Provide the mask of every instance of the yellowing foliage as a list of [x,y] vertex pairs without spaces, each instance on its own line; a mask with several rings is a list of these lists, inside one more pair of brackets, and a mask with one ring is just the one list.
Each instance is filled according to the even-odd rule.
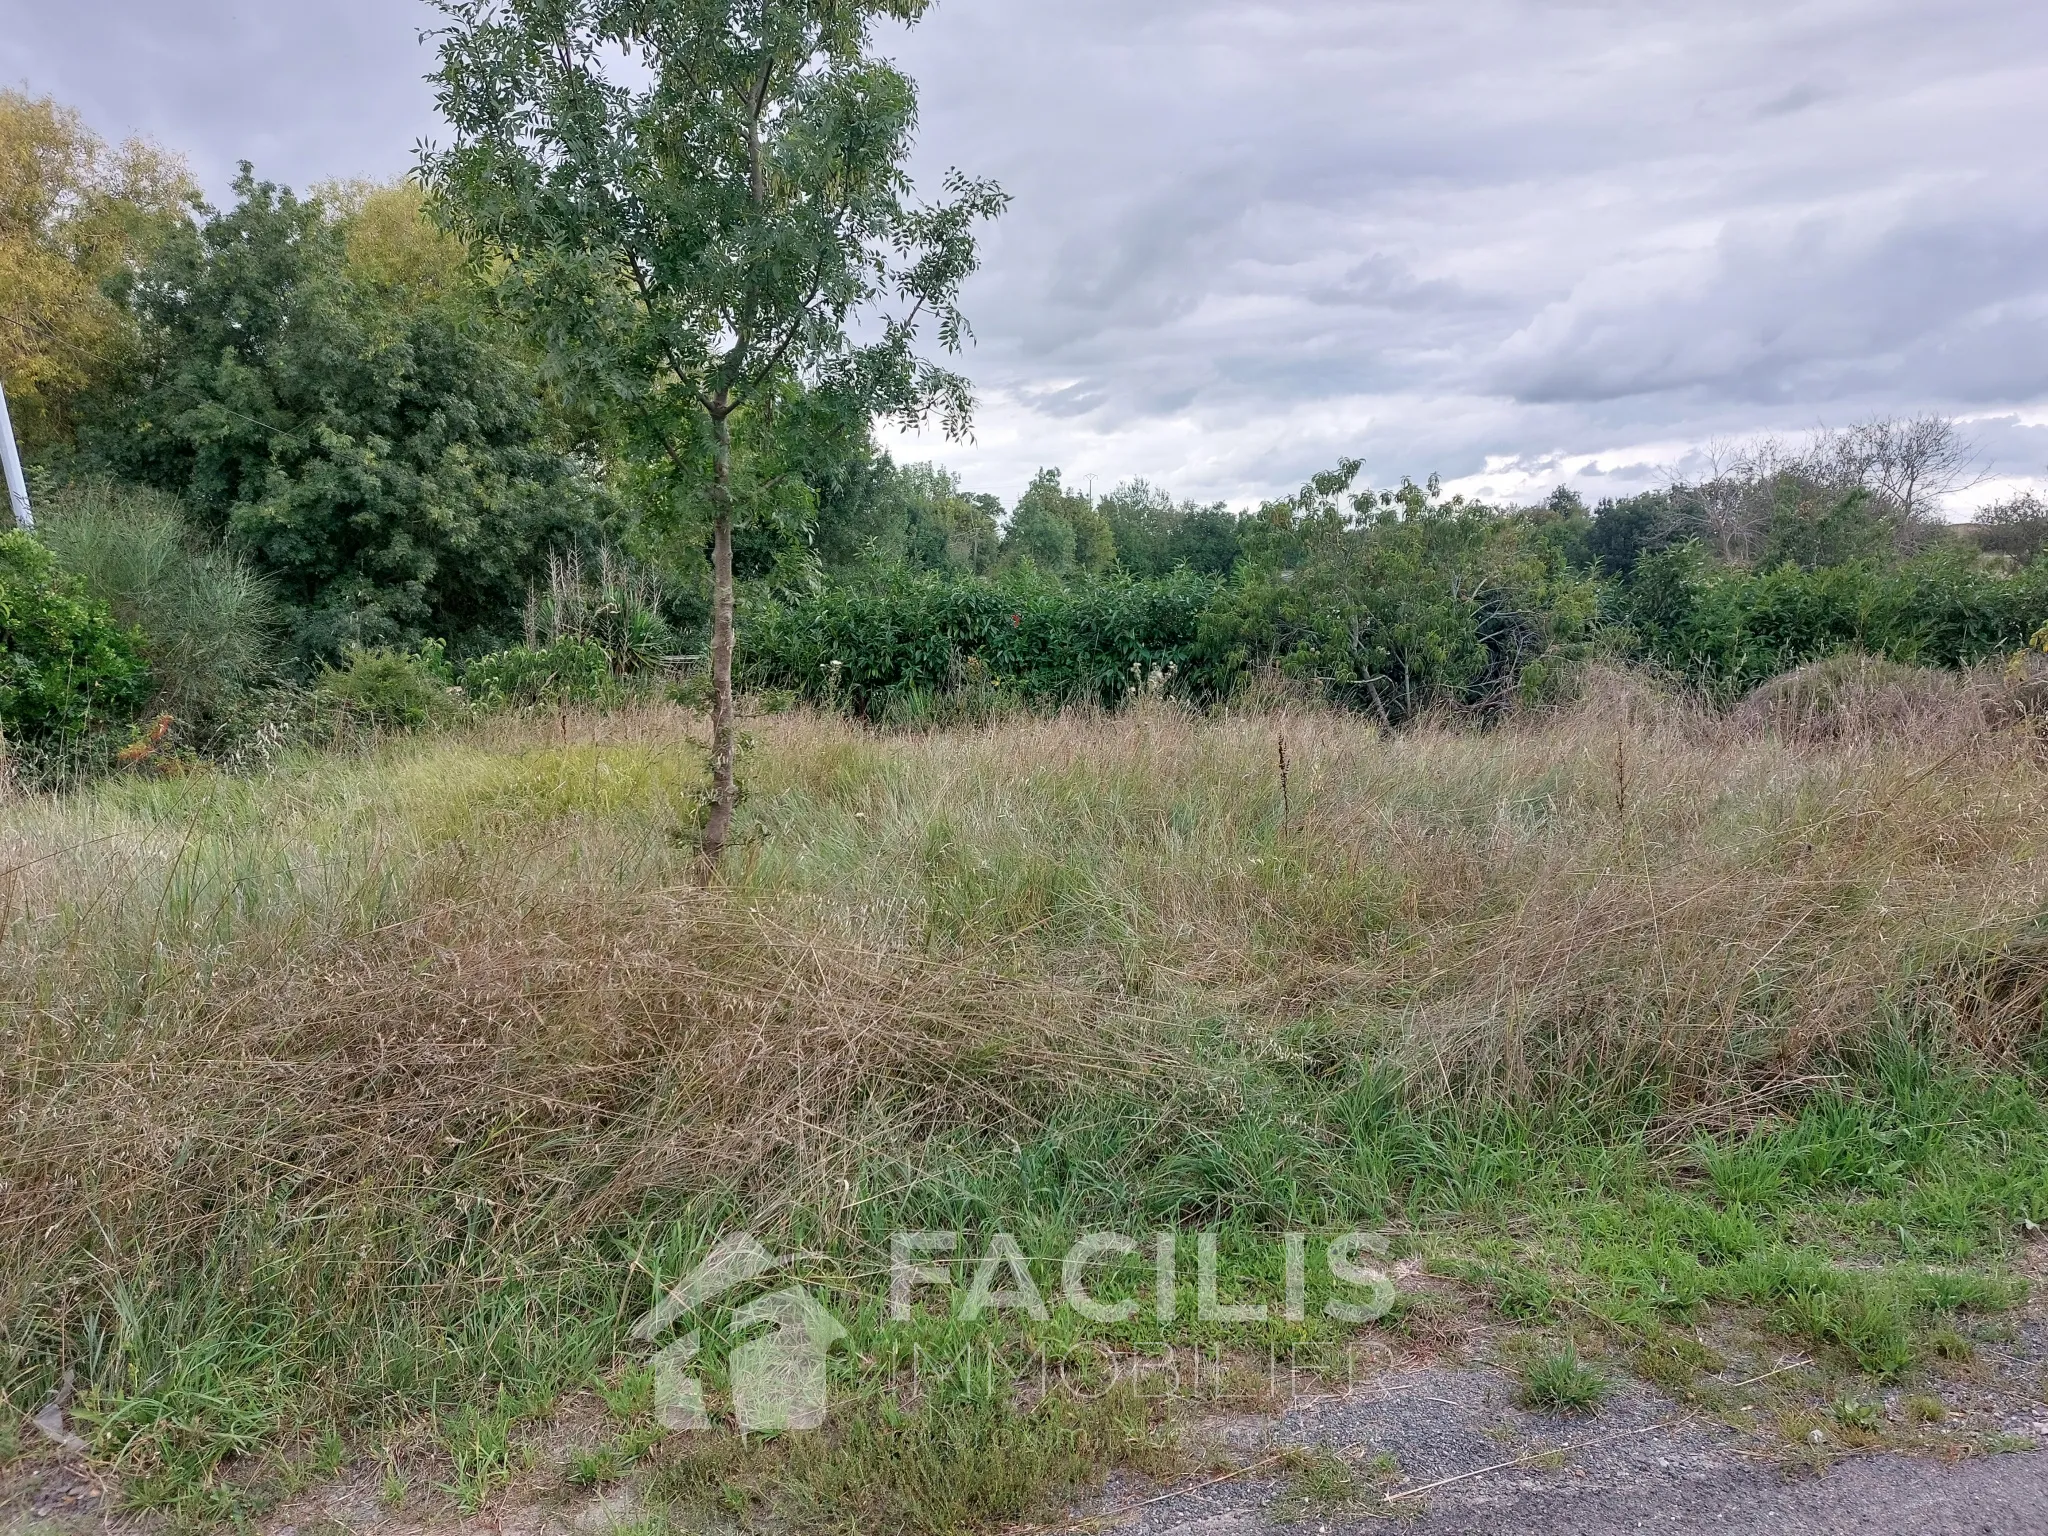
[[324,183],[315,194],[345,229],[351,274],[394,297],[412,300],[410,306],[445,298],[460,288],[469,256],[464,245],[437,226],[428,215],[427,194],[417,181],[406,179],[386,184],[357,181]]
[[0,90],[0,293],[0,369],[23,440],[31,447],[61,434],[68,400],[114,367],[132,339],[124,312],[107,291],[108,282],[133,266],[164,233],[186,217],[198,194],[181,159],[139,139],[109,147],[72,111],[48,100]]

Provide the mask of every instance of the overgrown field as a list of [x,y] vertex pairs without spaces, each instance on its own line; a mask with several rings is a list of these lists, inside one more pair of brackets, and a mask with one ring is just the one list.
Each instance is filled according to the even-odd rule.
[[[2048,1217],[2044,1002],[2048,997],[2048,761],[2032,734],[1988,726],[1963,701],[1810,739],[1681,707],[1617,677],[1574,706],[1481,731],[1424,725],[1388,735],[1358,715],[1265,713],[1198,719],[1158,705],[894,737],[803,712],[752,721],[741,841],[714,889],[691,880],[702,723],[679,711],[501,718],[352,755],[292,758],[262,776],[131,779],[6,807],[0,850],[0,1386],[16,1422],[73,1371],[72,1421],[138,1502],[226,1515],[342,1459],[426,1444],[449,1496],[474,1505],[512,1468],[517,1425],[598,1380],[626,1419],[647,1409],[625,1332],[653,1294],[731,1229],[819,1252],[856,1336],[833,1370],[854,1407],[815,1441],[673,1453],[667,1488],[825,1525],[935,1529],[1018,1516],[1109,1463],[1166,1466],[1166,1430],[1144,1402],[1022,1402],[992,1378],[904,1409],[877,1368],[890,1231],[1012,1232],[1037,1262],[1089,1229],[1223,1231],[1225,1291],[1265,1278],[1274,1233],[1372,1229],[1481,1303],[1547,1336],[1606,1340],[1677,1386],[1705,1367],[1672,1330],[1732,1308],[1852,1377],[1903,1382],[1967,1346],[1968,1317],[2011,1305],[2014,1234]],[[1048,1322],[932,1320],[922,1340],[1011,1352],[1076,1334],[1059,1306]],[[1179,1338],[1230,1342],[1189,1305]],[[703,1372],[718,1402],[721,1340]],[[1342,1342],[1315,1320],[1297,1342]]]

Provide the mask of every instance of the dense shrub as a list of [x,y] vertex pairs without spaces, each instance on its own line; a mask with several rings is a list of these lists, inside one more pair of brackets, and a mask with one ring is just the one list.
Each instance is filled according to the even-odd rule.
[[444,647],[433,641],[416,653],[384,648],[350,647],[340,668],[324,667],[314,690],[316,700],[359,724],[390,728],[415,728],[448,718],[458,711],[453,676],[446,662]]
[[1083,576],[1104,574],[1117,566],[1118,550],[1112,529],[1092,496],[1063,487],[1060,470],[1041,470],[1019,501],[1004,533],[1000,558],[1005,567],[1027,566],[1045,575]]
[[829,586],[796,603],[761,603],[742,625],[741,673],[752,687],[784,688],[876,717],[904,697],[941,695],[975,687],[1030,704],[1089,700],[1113,706],[1136,688],[1167,684],[1187,662],[1202,612],[1219,588],[1215,580],[1186,572],[1149,584],[1116,579],[1065,584],[1024,570],[997,581],[898,571],[862,585]]
[[1687,509],[1669,492],[1653,492],[1603,503],[1585,525],[1576,554],[1610,576],[1627,577],[1644,557],[1665,549],[1684,537]]
[[1543,692],[1559,660],[1588,639],[1598,611],[1598,583],[1577,571],[1540,525],[1410,488],[1391,497],[1363,496],[1349,515],[1335,505],[1342,475],[1236,532],[1235,573],[1228,581],[1184,567],[1155,581],[1056,579],[1028,568],[993,582],[899,572],[859,585],[831,585],[795,602],[763,603],[744,626],[744,675],[753,686],[790,688],[876,718],[959,716],[932,701],[967,701],[979,715],[1001,702],[1056,703],[1087,698],[1112,706],[1138,688],[1164,688],[1205,703],[1229,699],[1252,673],[1279,672],[1334,702],[1398,722],[1430,707],[1488,705]]
[[147,700],[150,681],[137,636],[120,626],[106,606],[85,596],[77,579],[62,571],[51,553],[24,531],[0,532],[0,721],[10,746],[38,760],[75,748],[91,737],[125,727]]
[[935,699],[969,700],[981,714],[999,702],[1060,703],[1084,698],[1112,706],[1137,689],[1167,689],[1206,702],[1228,699],[1253,672],[1274,669],[1336,702],[1397,722],[1433,705],[1503,702],[1543,688],[1547,671],[1591,633],[1599,589],[1524,525],[1472,506],[1402,505],[1358,522],[1336,517],[1308,526],[1266,527],[1230,582],[1184,569],[1154,581],[1059,581],[1026,569],[996,582],[901,572],[859,585],[831,585],[795,602],[763,602],[744,626],[743,676],[755,687],[788,688],[874,718],[937,717]]
[[512,648],[470,661],[463,671],[463,686],[473,702],[485,708],[543,703],[603,703],[620,693],[606,648],[593,640],[565,636],[545,646]]
[[1139,579],[1156,578],[1183,567],[1208,575],[1229,576],[1241,554],[1243,537],[1242,520],[1222,504],[1206,506],[1175,502],[1163,492],[1141,480],[1129,482],[1100,499],[1099,510],[1112,535],[1119,569]]
[[1695,545],[1647,556],[1616,598],[1615,609],[1645,656],[1682,674],[1713,696],[1730,699],[1806,663],[1849,651],[1861,651],[1906,664],[1952,667],[1968,666],[2017,650],[2048,617],[2048,567],[2033,567],[2012,575],[1988,568],[1968,552],[1947,547],[1891,566],[1869,563],[1806,569],[1790,565],[1750,572],[1714,563]]
[[1976,543],[1987,552],[2004,556],[2022,565],[2030,563],[2048,551],[2048,500],[2036,493],[2026,492],[1981,510],[1973,530]]
[[292,649],[304,665],[338,657],[349,644],[413,647],[436,635],[477,649],[518,635],[521,603],[551,548],[592,540],[609,504],[601,484],[560,444],[524,355],[491,329],[488,308],[456,294],[395,289],[362,273],[350,259],[348,225],[319,199],[301,200],[243,171],[236,207],[176,233],[137,278],[131,301],[147,341],[145,364],[90,404],[80,447],[85,464],[180,496],[211,534],[224,538],[269,575],[285,610]]
[[1268,551],[1248,556],[1235,582],[1203,613],[1189,681],[1199,695],[1225,698],[1247,670],[1268,667],[1313,686],[1333,701],[1397,723],[1429,708],[1501,705],[1529,692],[1542,693],[1559,659],[1590,636],[1598,607],[1596,582],[1569,569],[1562,556],[1533,526],[1472,505],[1438,503],[1416,490],[1358,522],[1321,514],[1284,533]]

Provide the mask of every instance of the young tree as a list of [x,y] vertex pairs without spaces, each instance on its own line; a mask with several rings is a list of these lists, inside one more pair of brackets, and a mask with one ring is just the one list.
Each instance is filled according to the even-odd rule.
[[930,0],[436,0],[451,22],[442,35],[437,100],[455,135],[446,150],[427,149],[422,164],[452,226],[498,268],[505,301],[533,327],[564,394],[605,408],[648,453],[667,459],[682,485],[697,479],[708,446],[712,511],[713,796],[701,843],[707,879],[728,840],[737,799],[733,697],[733,415],[768,409],[790,378],[913,423],[938,413],[950,435],[965,433],[972,404],[967,381],[917,355],[920,324],[931,323],[945,349],[957,352],[969,333],[956,296],[977,263],[974,227],[1008,202],[995,185],[950,172],[943,203],[916,206],[904,167],[917,117],[913,82],[869,51],[877,20],[917,21]]

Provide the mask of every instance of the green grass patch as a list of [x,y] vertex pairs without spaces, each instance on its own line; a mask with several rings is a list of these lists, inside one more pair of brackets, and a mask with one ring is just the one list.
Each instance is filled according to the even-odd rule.
[[1516,1368],[1522,1406],[1535,1410],[1571,1414],[1591,1413],[1604,1403],[1611,1391],[1611,1383],[1603,1373],[1582,1361],[1575,1347],[1569,1345],[1562,1349],[1540,1351],[1521,1362]]

